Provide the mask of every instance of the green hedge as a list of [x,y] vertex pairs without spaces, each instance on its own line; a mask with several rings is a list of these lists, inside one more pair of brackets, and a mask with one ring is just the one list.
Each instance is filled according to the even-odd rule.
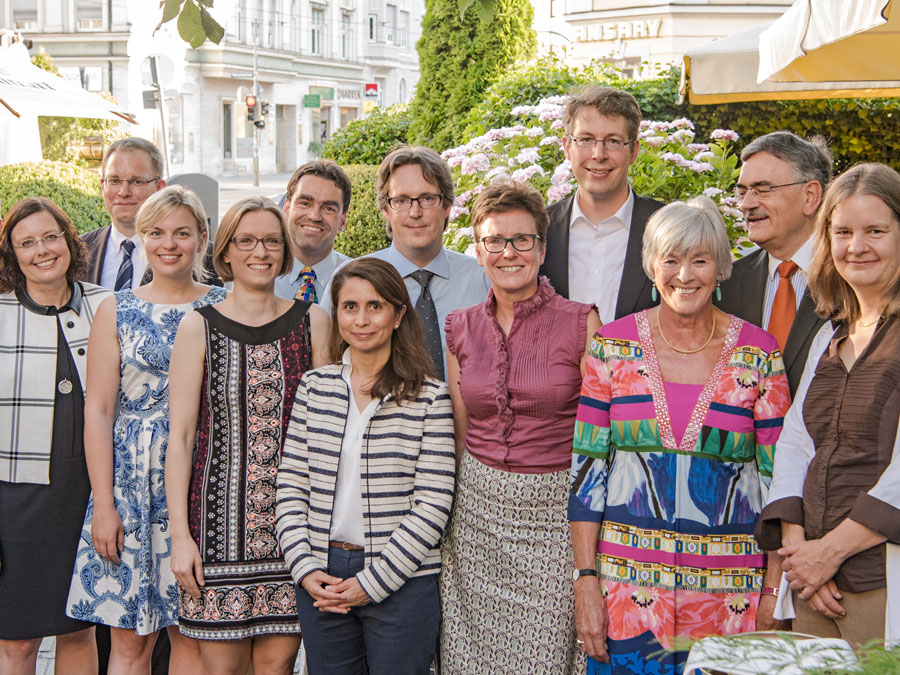
[[367,164],[378,165],[394,145],[407,142],[407,133],[410,121],[407,105],[396,105],[389,108],[376,107],[370,115],[353,121],[345,127],[336,131],[322,148],[321,156],[333,160],[342,165],[355,164]]
[[353,258],[390,246],[390,240],[387,236],[383,217],[377,206],[376,195],[377,166],[363,165],[350,165],[343,167],[352,182],[353,192],[347,219],[347,228],[335,239],[335,249]]
[[77,165],[62,161],[44,161],[37,163],[25,163],[9,165],[0,167],[0,210],[4,215],[13,204],[27,197],[41,196],[49,198],[64,210],[78,231],[82,233],[109,224],[109,218],[104,206],[100,191],[100,180],[98,176]]

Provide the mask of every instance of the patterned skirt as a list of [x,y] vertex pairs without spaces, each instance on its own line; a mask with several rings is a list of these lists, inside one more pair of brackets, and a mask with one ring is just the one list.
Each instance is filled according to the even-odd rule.
[[465,453],[457,479],[457,494],[451,519],[442,547],[441,595],[443,619],[441,638],[441,667],[443,675],[513,674],[520,675],[567,675],[585,672],[585,658],[575,643],[574,598],[571,576],[573,568],[568,521],[566,517],[569,471],[538,474],[513,473],[489,467]]

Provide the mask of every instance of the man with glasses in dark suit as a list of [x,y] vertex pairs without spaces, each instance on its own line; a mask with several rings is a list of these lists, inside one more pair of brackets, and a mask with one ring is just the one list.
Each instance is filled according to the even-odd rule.
[[549,207],[550,224],[547,235],[547,254],[540,273],[548,277],[557,292],[570,299],[597,305],[601,319],[605,323],[656,304],[652,297],[652,286],[641,265],[642,236],[647,219],[662,203],[635,194],[627,180],[628,171],[639,151],[638,134],[642,117],[637,100],[630,93],[607,87],[589,86],[573,96],[566,105],[564,114],[565,134],[562,145],[578,184],[576,194]]

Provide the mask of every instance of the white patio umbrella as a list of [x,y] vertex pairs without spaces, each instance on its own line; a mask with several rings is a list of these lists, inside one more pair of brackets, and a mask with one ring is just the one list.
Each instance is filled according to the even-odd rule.
[[760,63],[757,81],[808,82],[840,81],[868,83],[872,86],[883,86],[884,81],[900,87],[900,6],[891,0],[799,0],[760,34]]
[[[682,97],[687,96],[691,104],[706,104],[761,100],[784,100],[834,98],[888,97],[900,96],[900,70],[887,78],[847,77],[852,74],[836,68],[822,70],[821,78],[813,81],[775,81],[762,76],[760,62],[763,36],[770,32],[783,36],[782,22],[795,7],[813,4],[811,16],[818,16],[823,10],[819,5],[829,4],[852,15],[854,8],[863,4],[890,5],[886,0],[799,0],[779,19],[721,39],[688,51],[685,55],[681,89]],[[894,41],[884,59],[897,58],[900,53],[900,41],[894,35]],[[801,36],[801,30],[797,26],[785,29],[788,35]],[[877,51],[867,56],[869,61],[877,61],[883,57]]]
[[0,47],[0,165],[28,161],[40,161],[42,157],[37,121],[37,116],[64,116],[135,121],[116,105],[62,78],[32,65],[26,49],[20,42],[6,47]]

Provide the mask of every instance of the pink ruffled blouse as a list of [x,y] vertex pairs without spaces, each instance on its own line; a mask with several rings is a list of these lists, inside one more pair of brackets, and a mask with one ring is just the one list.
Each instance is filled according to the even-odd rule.
[[580,363],[585,350],[587,317],[593,306],[568,300],[557,294],[546,278],[541,277],[536,295],[514,304],[514,320],[508,335],[504,334],[496,318],[493,290],[483,304],[451,312],[446,321],[447,347],[460,364],[460,392],[468,413],[467,451],[476,459],[496,469],[522,473],[540,473],[568,470],[570,466],[575,418],[581,387]]

